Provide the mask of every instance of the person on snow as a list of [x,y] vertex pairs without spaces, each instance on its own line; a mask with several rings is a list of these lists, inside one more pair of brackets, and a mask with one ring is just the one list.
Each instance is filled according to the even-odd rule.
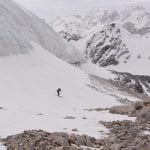
[[60,92],[62,91],[61,88],[58,88],[57,91],[57,96],[60,96]]

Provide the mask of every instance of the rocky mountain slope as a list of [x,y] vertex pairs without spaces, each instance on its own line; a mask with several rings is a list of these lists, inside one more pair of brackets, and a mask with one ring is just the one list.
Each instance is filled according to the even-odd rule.
[[113,72],[116,76],[116,77],[112,79],[115,82],[121,85],[139,93],[144,94],[148,96],[150,96],[150,76],[139,75],[135,75],[128,73],[121,73],[113,71]]
[[62,17],[58,18],[51,23],[52,27],[63,37],[68,41],[74,45],[84,53],[94,64],[118,71],[129,72],[135,74],[141,74],[150,75],[150,71],[149,71],[148,67],[150,63],[150,53],[149,49],[150,45],[150,13],[142,7],[130,7],[121,12],[112,10],[97,10],[90,12],[84,16],[76,16]]
[[39,18],[25,9],[19,6],[12,1],[10,0],[0,0],[0,52],[0,56],[7,56],[11,55],[26,54],[33,50],[32,49],[33,47],[31,42],[34,42],[40,45],[46,50],[52,53],[58,57],[62,59],[71,63],[78,62],[84,62],[85,60],[82,54],[79,52],[73,47],[68,44],[65,43],[58,35],[58,34],[53,31],[45,21]]
[[128,59],[130,59],[131,56],[129,51],[125,43],[123,43],[121,35],[121,31],[119,27],[116,27],[116,24],[114,23],[107,26],[105,26],[105,27],[102,31],[98,32],[91,37],[89,41],[88,39],[86,51],[86,55],[92,62],[92,63],[100,65],[98,66],[106,67],[112,65],[117,65],[123,61],[123,63],[127,63]]

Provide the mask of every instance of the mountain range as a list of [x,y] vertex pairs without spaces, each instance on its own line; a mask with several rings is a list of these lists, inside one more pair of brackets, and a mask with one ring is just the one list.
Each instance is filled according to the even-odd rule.
[[77,48],[82,51],[87,58],[93,63],[99,66],[105,67],[108,69],[117,71],[126,72],[139,75],[150,75],[149,65],[150,63],[150,53],[149,49],[150,45],[150,12],[142,7],[138,6],[132,6],[127,8],[123,11],[109,10],[102,10],[100,9],[90,12],[83,16],[75,15],[74,16],[58,17],[50,23],[54,30],[59,33],[62,37],[72,44]]

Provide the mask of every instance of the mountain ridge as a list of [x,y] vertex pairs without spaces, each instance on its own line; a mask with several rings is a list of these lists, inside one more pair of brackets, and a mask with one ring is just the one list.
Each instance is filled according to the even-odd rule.
[[[124,72],[129,72],[135,74],[146,75],[150,75],[150,71],[148,71],[148,66],[150,63],[150,54],[149,50],[150,44],[150,14],[147,10],[142,7],[136,7],[131,7],[122,11],[118,12],[115,10],[96,10],[93,12],[88,13],[88,15],[82,16],[70,16],[58,19],[51,23],[52,27],[65,39],[72,44],[82,51],[85,55],[88,58],[94,63],[100,66],[104,66],[109,69]],[[134,68],[137,64],[140,69]],[[108,55],[99,55],[104,53]]]
[[32,49],[32,46],[31,41],[35,42],[39,44],[46,50],[52,53],[58,57],[66,61],[71,63],[78,62],[84,62],[86,61],[83,55],[76,49],[72,46],[65,43],[59,35],[52,30],[46,22],[33,14],[27,10],[19,6],[12,1],[10,0],[0,0],[0,23],[1,21],[0,30],[1,34],[0,35],[0,55],[3,56],[16,55],[21,54],[25,54],[29,53]]

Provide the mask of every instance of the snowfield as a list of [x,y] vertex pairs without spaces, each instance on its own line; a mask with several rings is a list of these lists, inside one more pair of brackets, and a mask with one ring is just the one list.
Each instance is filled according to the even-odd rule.
[[[1,124],[0,132],[0,136],[4,137],[21,132],[24,130],[33,129],[41,129],[49,131],[49,132],[58,131],[72,132],[72,129],[76,128],[80,131],[76,132],[79,134],[85,134],[96,137],[104,136],[109,131],[97,122],[101,120],[105,121],[130,119],[134,120],[134,118],[129,118],[125,116],[109,114],[107,111],[98,112],[94,111],[86,111],[83,109],[88,109],[101,107],[103,108],[110,107],[116,105],[120,105],[115,98],[104,93],[98,92],[85,85],[91,83],[87,74],[77,68],[66,63],[51,54],[37,44],[32,43],[33,51],[26,55],[3,57],[0,58],[0,66],[1,70],[0,77],[0,89],[1,93],[0,106],[4,108],[0,110],[0,126]],[[56,91],[58,87],[62,88],[63,92],[61,93],[62,97],[56,97]],[[63,119],[67,116],[75,117],[75,119]],[[103,133],[99,133],[102,129]],[[88,119],[83,119],[84,116]]]

